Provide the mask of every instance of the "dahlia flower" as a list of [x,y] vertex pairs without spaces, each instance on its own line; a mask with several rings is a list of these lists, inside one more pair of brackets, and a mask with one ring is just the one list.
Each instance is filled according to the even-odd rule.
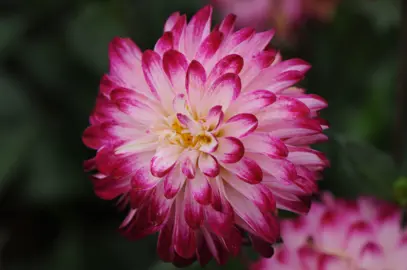
[[402,219],[401,210],[395,206],[388,203],[371,198],[364,197],[354,201],[347,201],[339,199],[335,199],[330,195],[326,193],[322,203],[313,203],[309,214],[296,219],[282,222],[281,227],[284,244],[276,248],[276,252],[272,259],[263,259],[254,265],[251,270],[380,270],[407,270],[407,230],[401,227]]
[[95,107],[90,117],[90,125],[83,134],[83,143],[97,151],[95,158],[85,162],[86,169],[96,171],[92,177],[96,194],[107,201],[119,197],[119,205],[130,210],[120,229],[133,240],[159,231],[157,252],[163,260],[179,265],[186,265],[197,259],[204,266],[213,256],[220,264],[239,252],[243,236],[249,236],[256,249],[266,255],[272,251],[270,246],[279,236],[276,208],[302,213],[308,212],[310,195],[316,190],[316,181],[320,171],[329,164],[323,154],[311,149],[310,144],[326,140],[326,136],[321,133],[327,124],[318,117],[318,111],[327,105],[323,99],[315,95],[306,94],[304,90],[292,86],[302,79],[310,66],[302,60],[294,59],[283,61],[275,50],[265,49],[273,35],[273,31],[257,33],[250,27],[234,32],[235,16],[229,15],[211,32],[212,7],[208,6],[202,9],[187,23],[185,15],[173,13],[165,24],[163,36],[158,40],[153,50],[142,51],[128,38],[114,38],[109,47],[110,71],[102,79]]
[[303,18],[303,0],[250,0],[252,1],[244,0],[212,0],[216,8],[223,14],[233,13],[237,15],[237,27],[245,27],[249,26],[258,29],[264,29],[271,25],[276,29],[279,39],[285,39],[287,40],[294,30],[301,22]]
[[283,41],[292,43],[294,41],[299,28],[307,19],[313,19],[324,22],[328,22],[332,19],[340,0],[211,0],[215,7],[219,10],[221,14],[226,14],[231,13],[236,14],[238,18],[237,23],[237,27],[245,27],[249,26],[258,29],[263,29],[269,26],[273,26],[277,33],[278,39]]

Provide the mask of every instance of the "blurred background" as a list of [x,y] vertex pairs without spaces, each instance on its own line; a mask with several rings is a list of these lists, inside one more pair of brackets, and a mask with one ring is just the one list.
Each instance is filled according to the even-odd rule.
[[[108,57],[107,50],[108,42],[115,36],[130,36],[143,49],[152,48],[161,33],[166,18],[174,11],[186,12],[189,17],[208,2],[201,0],[10,0],[0,0],[0,237],[0,270],[27,270],[68,270],[96,269],[101,270],[158,269],[172,269],[171,265],[159,263],[155,251],[155,235],[137,242],[127,241],[116,231],[124,215],[115,209],[115,202],[100,201],[93,193],[92,186],[82,168],[82,162],[95,154],[82,144],[81,134],[88,124],[88,116],[93,106],[102,74],[107,72]],[[405,5],[396,0],[234,0],[216,0],[216,21],[230,11],[241,15],[239,26],[252,25],[260,30],[271,26],[277,29],[277,36],[273,42],[285,57],[300,57],[314,65],[302,84],[308,91],[322,96],[328,100],[330,106],[322,114],[331,123],[329,143],[317,147],[327,153],[332,163],[320,187],[340,196],[353,197],[362,194],[374,195],[390,200],[403,199],[404,175],[407,175],[407,153],[405,145],[407,100],[406,74],[407,26]],[[240,264],[232,261],[225,269],[238,269]],[[393,190],[393,184],[398,178],[397,189]],[[207,269],[217,269],[213,264]],[[271,4],[264,1],[281,3]]]

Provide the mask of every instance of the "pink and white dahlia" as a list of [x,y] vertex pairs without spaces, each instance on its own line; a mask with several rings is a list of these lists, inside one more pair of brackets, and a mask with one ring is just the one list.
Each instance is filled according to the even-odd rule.
[[313,203],[309,214],[293,220],[283,221],[281,227],[284,244],[276,248],[276,254],[270,259],[263,259],[253,266],[251,270],[379,270],[407,270],[407,230],[401,227],[402,219],[401,210],[391,204],[371,198],[361,198],[356,201],[347,201],[334,198],[326,193],[322,203]]
[[83,143],[97,151],[96,157],[85,163],[86,169],[98,171],[92,176],[96,195],[108,200],[119,197],[121,205],[129,208],[129,213],[121,227],[124,233],[134,239],[159,231],[158,252],[162,259],[180,265],[189,264],[197,258],[203,266],[213,256],[220,263],[224,263],[229,256],[238,254],[242,241],[242,232],[247,232],[255,248],[267,255],[271,249],[270,245],[280,236],[276,213],[277,208],[303,213],[308,212],[310,195],[317,190],[316,179],[328,162],[322,154],[310,148],[310,144],[325,140],[326,136],[321,133],[327,124],[318,117],[318,111],[328,105],[320,97],[307,94],[301,89],[292,86],[302,79],[310,66],[300,59],[283,60],[275,50],[265,49],[273,35],[273,31],[257,33],[251,28],[244,28],[234,33],[235,16],[230,15],[211,31],[212,8],[208,6],[200,10],[187,24],[186,16],[174,12],[166,22],[163,35],[152,50],[142,51],[129,39],[115,38],[109,46],[110,72],[103,77],[95,108],[90,117],[90,125],[83,134]]

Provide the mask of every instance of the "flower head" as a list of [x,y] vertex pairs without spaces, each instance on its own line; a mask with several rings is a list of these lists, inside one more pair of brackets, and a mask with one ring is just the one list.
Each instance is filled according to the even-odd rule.
[[96,194],[106,200],[119,197],[120,205],[131,209],[121,228],[133,240],[159,231],[158,252],[162,259],[180,265],[188,264],[197,259],[204,265],[213,256],[220,263],[224,263],[230,255],[236,255],[240,249],[243,230],[248,233],[255,248],[267,255],[271,250],[270,244],[280,236],[276,213],[277,208],[303,213],[308,211],[310,195],[316,190],[316,179],[328,162],[322,154],[310,148],[309,144],[325,140],[326,136],[321,133],[327,124],[318,117],[318,111],[328,104],[318,96],[305,94],[304,90],[292,86],[302,79],[310,66],[300,59],[283,61],[275,50],[265,49],[273,35],[273,31],[257,33],[250,27],[233,32],[235,16],[229,15],[211,32],[211,7],[207,6],[199,11],[187,25],[186,16],[175,12],[165,24],[163,36],[157,42],[154,49],[143,52],[129,39],[116,38],[111,42],[109,50],[110,66],[109,74],[103,77],[95,108],[90,117],[90,126],[84,131],[83,142],[97,151],[96,157],[85,163],[86,169],[98,171],[92,177]]
[[323,203],[313,203],[309,214],[294,220],[283,221],[281,226],[284,244],[278,247],[273,258],[269,259],[263,259],[253,266],[253,270],[346,270],[407,270],[405,259],[407,255],[407,230],[401,227],[401,210],[388,203],[371,198],[361,198],[356,201],[348,201],[337,199],[326,193]]
[[340,0],[212,0],[215,7],[219,10],[221,14],[225,14],[232,13],[237,15],[237,27],[245,27],[249,26],[258,29],[264,29],[271,26],[276,30],[278,39],[291,44],[296,41],[296,37],[301,27],[307,20],[312,19],[318,20],[323,22],[327,22],[331,21],[333,17]]

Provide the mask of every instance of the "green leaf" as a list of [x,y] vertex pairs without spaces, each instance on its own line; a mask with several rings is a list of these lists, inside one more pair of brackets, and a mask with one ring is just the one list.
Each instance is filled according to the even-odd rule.
[[108,57],[108,43],[116,36],[126,36],[126,31],[123,24],[113,12],[113,9],[109,6],[109,2],[101,3],[98,2],[89,4],[81,9],[77,16],[72,18],[68,26],[66,38],[69,45],[72,50],[81,61],[89,68],[99,74],[107,71]]

